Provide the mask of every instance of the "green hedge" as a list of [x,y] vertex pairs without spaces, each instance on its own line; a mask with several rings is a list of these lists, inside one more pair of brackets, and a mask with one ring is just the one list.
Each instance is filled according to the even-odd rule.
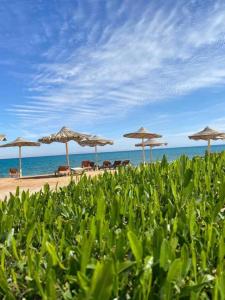
[[162,161],[150,165],[120,169],[116,174],[107,173],[97,178],[83,177],[77,185],[72,180],[68,187],[60,188],[56,191],[51,191],[47,185],[42,191],[31,195],[24,192],[11,195],[9,200],[0,203],[0,299],[91,299],[95,300],[120,299],[225,299],[225,239],[225,153],[209,155],[202,158],[196,157],[191,160],[184,156],[169,164],[164,156]]

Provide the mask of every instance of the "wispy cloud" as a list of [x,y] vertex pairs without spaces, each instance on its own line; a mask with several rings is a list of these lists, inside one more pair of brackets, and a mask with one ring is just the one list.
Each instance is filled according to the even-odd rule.
[[[225,75],[225,46],[224,42],[225,26],[225,5],[223,1],[208,1],[207,5],[202,5],[200,1],[168,1],[166,5],[164,0],[159,5],[138,1],[83,1],[79,0],[68,12],[64,8],[60,13],[60,25],[43,22],[42,29],[51,41],[51,45],[41,53],[43,61],[33,66],[33,70],[27,89],[27,101],[22,105],[14,105],[7,109],[8,113],[16,115],[24,128],[37,124],[42,127],[53,125],[58,118],[58,123],[77,124],[84,119],[90,122],[99,121],[110,118],[119,118],[137,107],[187,94],[198,89],[220,85],[224,83]],[[38,35],[34,38],[38,44],[40,36]],[[58,33],[54,31],[54,26],[58,27]],[[55,36],[55,43],[51,38]]]

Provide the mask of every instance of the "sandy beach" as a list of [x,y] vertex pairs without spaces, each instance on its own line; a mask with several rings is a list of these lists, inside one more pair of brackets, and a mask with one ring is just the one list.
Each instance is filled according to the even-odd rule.
[[[31,192],[35,192],[39,191],[47,182],[50,186],[52,190],[56,188],[56,186],[60,187],[68,185],[71,179],[71,177],[69,176],[65,176],[57,177],[52,174],[48,174],[46,175],[40,176],[24,177],[20,179],[16,178],[0,178],[0,201],[5,200],[10,194],[11,193],[15,193],[17,188],[18,187],[19,187],[21,191],[25,191],[29,190]],[[88,176],[95,176],[99,175],[103,173],[103,171],[99,170],[97,171],[90,171],[86,172],[87,177]],[[74,175],[74,180],[77,181],[79,180],[80,176],[75,177]]]

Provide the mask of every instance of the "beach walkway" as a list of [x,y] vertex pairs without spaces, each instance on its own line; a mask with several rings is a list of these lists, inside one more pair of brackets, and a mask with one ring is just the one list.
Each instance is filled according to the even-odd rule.
[[[69,176],[65,176],[57,177],[52,174],[46,174],[48,175],[36,176],[28,177],[24,177],[20,179],[16,178],[0,178],[0,201],[5,200],[5,198],[9,196],[11,192],[12,193],[15,193],[18,186],[20,189],[20,191],[25,191],[29,190],[32,194],[32,192],[38,192],[45,184],[49,184],[49,185],[51,189],[55,189],[57,187],[55,186],[62,187],[68,185],[71,179],[71,177]],[[88,176],[96,176],[101,174],[103,173],[102,169],[97,171],[90,171],[86,172],[87,177]],[[74,177],[74,180],[79,180],[79,177]]]

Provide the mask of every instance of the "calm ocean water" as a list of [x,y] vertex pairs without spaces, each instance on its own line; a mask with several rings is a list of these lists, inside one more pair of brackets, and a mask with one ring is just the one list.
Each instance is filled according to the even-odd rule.
[[[66,158],[63,154],[59,156],[51,156],[37,157],[23,158],[23,175],[26,176],[32,175],[47,174],[52,173],[56,170],[59,165],[66,165]],[[197,155],[205,155],[206,147],[201,146],[199,147],[185,147],[175,148],[153,149],[153,160],[161,160],[164,154],[165,154],[170,161],[175,159],[181,155],[184,154],[190,157]],[[98,153],[98,163],[101,164],[105,160],[109,160],[113,162],[115,160],[122,160],[129,159],[133,165],[138,165],[141,161],[142,155],[141,150],[136,150],[134,151],[128,151],[110,152]],[[18,167],[18,159],[0,159],[0,177],[7,177],[9,168],[13,168]],[[70,155],[70,163],[71,167],[76,167],[80,166],[82,160],[91,160],[95,161],[95,156],[94,152],[89,154],[74,154]],[[218,152],[225,151],[225,145],[214,145],[211,150],[213,152]],[[150,155],[149,150],[146,149],[146,160],[149,160]]]

